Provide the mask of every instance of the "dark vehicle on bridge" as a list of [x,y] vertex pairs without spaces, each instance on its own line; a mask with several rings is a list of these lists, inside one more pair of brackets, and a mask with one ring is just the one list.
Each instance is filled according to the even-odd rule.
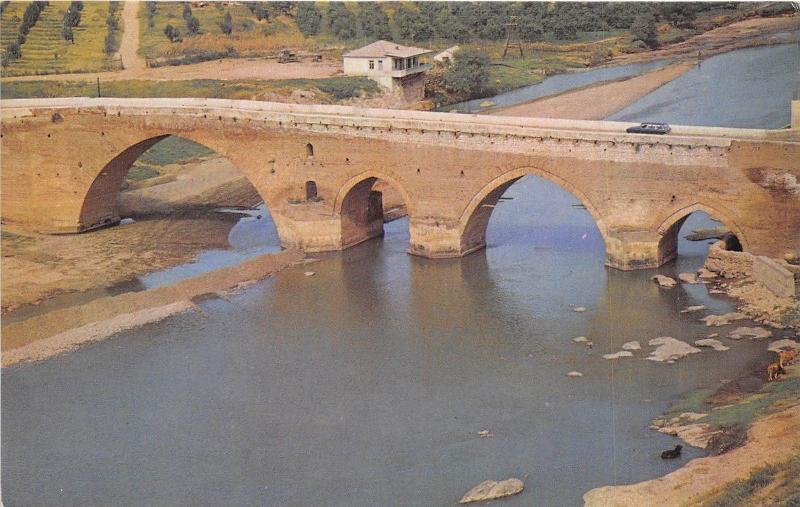
[[671,130],[670,126],[665,123],[642,123],[638,126],[635,126],[627,128],[626,133],[649,134],[656,134],[661,135],[668,134]]

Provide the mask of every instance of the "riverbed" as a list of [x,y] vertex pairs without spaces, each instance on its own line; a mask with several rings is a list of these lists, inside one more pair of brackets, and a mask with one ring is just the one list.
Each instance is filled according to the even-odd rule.
[[[727,342],[730,352],[704,351],[669,365],[645,360],[648,339],[666,335],[690,342],[729,328],[706,328],[696,319],[704,314],[680,314],[685,306],[703,304],[714,314],[731,310],[732,302],[697,285],[662,290],[648,279],[655,271],[622,272],[604,267],[604,243],[589,214],[574,197],[549,182],[530,176],[511,186],[489,224],[487,249],[461,259],[432,261],[407,255],[408,225],[406,218],[386,224],[386,236],[340,253],[320,255],[317,263],[284,271],[228,299],[211,299],[198,303],[203,312],[185,313],[47,361],[3,369],[2,453],[4,497],[8,504],[110,505],[452,505],[465,491],[481,481],[515,476],[525,480],[526,490],[505,505],[579,505],[584,492],[600,485],[636,482],[665,474],[703,451],[687,448],[682,459],[665,463],[657,456],[677,440],[647,429],[651,419],[664,411],[672,400],[692,388],[712,387],[769,359],[764,342]],[[723,67],[717,80],[733,80],[759,103],[759,116],[740,103],[742,93],[705,97],[734,117],[739,107],[751,127],[780,127],[790,105],[782,94],[772,93],[762,102],[762,76],[797,87],[797,70],[780,64],[787,48],[800,62],[800,48],[787,45],[761,49],[756,59],[746,50]],[[696,106],[685,95],[628,111],[633,122],[652,118],[676,122]],[[680,240],[678,261],[657,271],[672,276],[701,266],[708,243]],[[646,349],[632,358],[605,360],[601,356],[637,339]],[[703,214],[691,215],[680,235],[710,223]],[[586,336],[594,342],[592,349],[572,342],[574,336]],[[784,76],[765,73],[756,60]],[[698,94],[714,92],[714,87],[694,87]],[[581,371],[584,377],[567,378],[568,371]],[[702,115],[687,123],[705,123]],[[701,66],[713,69],[712,57]]]

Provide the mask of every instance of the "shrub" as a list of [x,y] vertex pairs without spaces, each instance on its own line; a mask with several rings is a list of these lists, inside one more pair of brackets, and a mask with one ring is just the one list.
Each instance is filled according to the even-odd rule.
[[233,30],[233,25],[232,18],[230,12],[226,12],[224,16],[223,21],[220,25],[222,32],[226,35],[230,35]]
[[172,42],[179,42],[181,39],[180,31],[176,28],[169,24],[164,28],[164,33],[168,39]]
[[6,50],[3,61],[3,66],[7,66],[14,61],[20,58],[22,55],[20,43],[15,40],[7,45]]
[[650,14],[641,14],[636,17],[631,25],[630,29],[634,40],[641,40],[649,46],[651,47],[655,46],[657,42],[656,35],[656,26],[654,17]]
[[200,31],[200,22],[196,17],[192,16],[186,21],[187,32],[192,35],[197,35]]
[[188,22],[191,17],[192,19],[193,15],[193,14],[191,6],[188,2],[185,2],[183,8],[182,16],[184,20]]
[[486,55],[473,50],[465,50],[458,51],[453,64],[447,70],[443,77],[443,83],[447,91],[456,95],[466,98],[473,98],[485,95],[489,88],[489,70],[490,60]]

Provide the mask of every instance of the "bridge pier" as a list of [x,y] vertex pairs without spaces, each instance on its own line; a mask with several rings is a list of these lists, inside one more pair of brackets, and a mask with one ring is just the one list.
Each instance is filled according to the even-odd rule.
[[610,230],[605,237],[606,245],[606,265],[621,270],[652,269],[656,268],[667,262],[674,259],[677,254],[677,241],[673,248],[667,248],[669,254],[665,255],[663,251],[662,236],[655,232],[649,231],[618,231]]

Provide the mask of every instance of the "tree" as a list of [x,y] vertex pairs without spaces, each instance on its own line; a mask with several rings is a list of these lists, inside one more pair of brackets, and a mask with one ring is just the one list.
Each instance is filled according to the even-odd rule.
[[351,39],[356,37],[356,19],[347,7],[341,2],[329,2],[328,13],[328,26],[333,34],[342,39]]
[[181,39],[180,31],[176,28],[171,25],[172,24],[167,24],[164,30],[164,33],[169,40],[174,43],[180,41]]
[[62,29],[62,36],[64,40],[67,40],[74,44],[74,34],[71,26],[63,26]]
[[186,21],[187,31],[191,35],[195,35],[199,34],[200,30],[200,22],[196,17],[192,16]]
[[297,8],[296,21],[300,30],[306,37],[319,34],[319,32],[322,16],[318,9],[316,7],[313,2],[300,2]]
[[233,30],[233,24],[231,14],[227,10],[224,16],[223,21],[220,25],[221,31],[226,35],[230,35]]
[[399,30],[401,38],[413,41],[418,41],[431,38],[433,34],[432,28],[428,19],[424,18],[418,10],[413,9],[401,5],[396,11],[395,16],[395,21]]
[[184,2],[182,16],[187,23],[192,16],[193,18],[193,14],[191,6],[188,2]]
[[657,42],[656,35],[656,26],[654,17],[650,14],[639,14],[634,20],[630,27],[631,32],[634,40],[640,40],[651,47],[655,46]]
[[7,66],[14,61],[22,57],[21,46],[17,41],[13,41],[8,44],[4,57],[3,66]]
[[455,59],[443,77],[443,83],[448,92],[467,98],[472,98],[482,96],[489,91],[489,69],[490,61],[487,55],[475,51],[466,49],[460,51],[455,55]]
[[388,17],[378,2],[365,2],[360,4],[360,9],[357,16],[361,30],[365,37],[372,39],[391,39],[391,34]]

